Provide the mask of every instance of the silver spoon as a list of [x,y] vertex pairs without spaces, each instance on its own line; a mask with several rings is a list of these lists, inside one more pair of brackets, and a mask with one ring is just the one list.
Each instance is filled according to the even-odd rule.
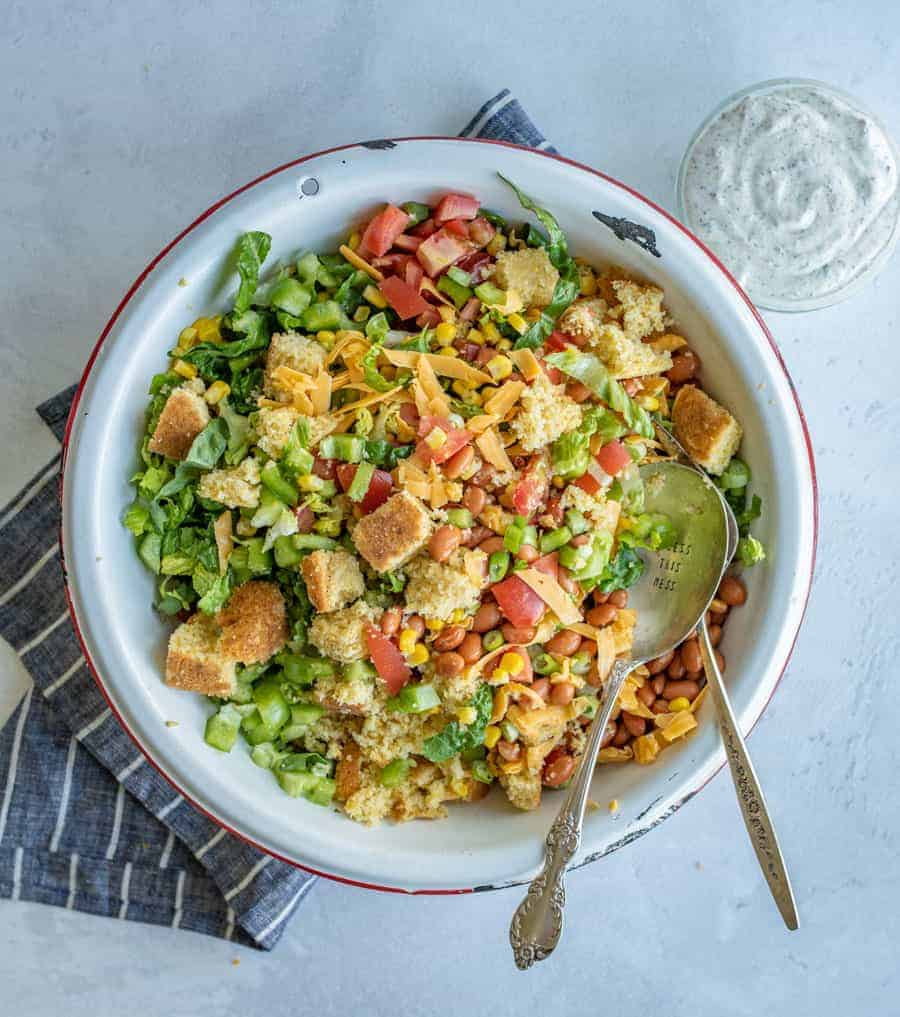
[[522,970],[547,957],[556,946],[562,933],[566,866],[579,847],[585,809],[594,768],[606,726],[626,677],[637,667],[674,649],[702,620],[717,589],[727,563],[728,532],[722,497],[708,479],[691,467],[666,461],[644,465],[640,471],[645,491],[645,511],[666,513],[676,528],[680,541],[669,550],[645,555],[646,567],[641,579],[629,589],[629,604],[638,612],[631,658],[616,661],[606,681],[598,711],[590,729],[588,742],[559,813],[546,838],[544,866],[511,919],[510,940],[517,966]]
[[[799,928],[799,919],[793,892],[785,863],[762,790],[733,711],[724,681],[716,660],[704,612],[698,628],[698,641],[710,695],[716,708],[721,735],[744,822],[763,873],[786,927],[792,932]],[[728,528],[728,543],[727,562],[731,563],[740,538],[738,524],[730,505],[722,497]],[[669,431],[657,425],[657,436],[666,451],[684,463],[691,462],[685,450]]]

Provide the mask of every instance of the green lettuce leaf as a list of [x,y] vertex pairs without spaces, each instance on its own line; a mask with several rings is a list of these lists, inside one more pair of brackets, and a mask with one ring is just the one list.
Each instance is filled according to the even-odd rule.
[[249,309],[258,285],[260,269],[268,254],[271,246],[271,237],[264,232],[252,231],[242,235],[239,239],[236,248],[236,266],[241,280],[239,289],[234,301],[234,309],[237,314],[241,314]]

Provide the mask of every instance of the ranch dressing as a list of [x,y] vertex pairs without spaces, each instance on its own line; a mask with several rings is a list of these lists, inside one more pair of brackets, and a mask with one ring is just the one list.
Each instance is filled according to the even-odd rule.
[[897,156],[890,139],[878,121],[824,84],[802,82],[770,82],[733,98],[700,129],[682,164],[678,189],[685,221],[716,253],[756,302],[776,310],[808,309],[832,303],[889,257],[900,217]]

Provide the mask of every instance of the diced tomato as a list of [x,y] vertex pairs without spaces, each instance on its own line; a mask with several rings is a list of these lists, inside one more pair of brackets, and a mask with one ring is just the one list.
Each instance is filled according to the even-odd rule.
[[419,263],[412,258],[410,258],[404,267],[404,277],[406,282],[416,290],[418,291],[424,275],[423,269]]
[[317,456],[313,465],[313,471],[314,475],[322,479],[330,480],[335,478],[336,472],[337,459],[325,459]]
[[[432,462],[439,464],[448,460],[457,452],[471,441],[473,435],[470,431],[453,427],[446,419],[431,414],[420,417],[418,431],[419,436],[422,440],[418,443],[414,455],[417,462],[427,465]],[[437,426],[448,436],[445,442],[439,449],[432,449],[424,440]]]
[[405,320],[416,316],[427,310],[429,306],[416,289],[403,279],[396,276],[388,276],[379,283],[379,287],[385,298],[401,319]]
[[611,476],[615,476],[633,461],[624,444],[616,439],[605,444],[596,454],[596,460],[604,471]]
[[471,276],[473,284],[477,284],[485,280],[485,270],[493,263],[493,259],[489,255],[482,251],[476,251],[459,260],[458,267]]
[[416,321],[416,325],[420,328],[433,327],[439,324],[442,320],[437,308],[429,306],[427,310],[417,316]]
[[516,513],[527,518],[532,516],[544,501],[549,489],[549,475],[546,462],[542,456],[534,456],[524,470],[513,491],[512,500]]
[[468,227],[466,222],[460,219],[453,219],[444,224],[444,229],[457,236],[467,239],[469,238]]
[[553,331],[545,341],[545,347],[552,351],[558,352],[563,351],[572,345],[570,337],[567,335],[558,331]]
[[411,220],[410,216],[401,209],[389,203],[385,208],[370,221],[363,234],[361,242],[361,248],[375,256],[383,256],[395,242],[398,236],[404,232]]
[[601,490],[607,487],[611,481],[610,477],[595,458],[591,462],[587,472],[581,477],[573,482],[587,493],[591,495],[595,495]]
[[404,233],[397,237],[393,245],[400,250],[414,252],[422,242],[423,238]]
[[460,319],[464,321],[473,321],[478,317],[481,305],[480,301],[477,297],[473,297],[468,300],[459,313]]
[[371,659],[380,677],[391,695],[396,695],[412,677],[412,670],[407,664],[399,648],[374,625],[367,625],[365,631],[366,645]]
[[469,238],[480,247],[487,245],[494,236],[496,232],[494,226],[481,216],[472,221],[469,227]]
[[416,256],[429,276],[434,277],[449,266],[474,250],[474,246],[469,240],[455,235],[442,228],[425,240],[415,252]]
[[[373,474],[366,492],[363,498],[358,504],[364,513],[370,513],[388,500],[393,485],[393,481],[390,473],[384,470],[376,469]],[[352,483],[357,470],[357,464],[341,463],[336,468],[337,478],[342,490],[347,491]]]
[[301,505],[294,509],[298,527],[298,532],[302,534],[307,534],[311,532],[315,521],[315,517],[312,511],[308,506]]
[[471,196],[454,193],[449,193],[442,198],[438,204],[433,215],[435,223],[440,225],[451,220],[472,220],[476,218],[480,206],[478,199]]
[[437,231],[438,227],[432,218],[427,218],[418,225],[413,228],[410,233],[419,238],[427,238]]
[[544,601],[525,583],[514,574],[504,579],[490,588],[502,612],[512,625],[519,627],[528,627],[536,625],[544,613],[545,607]]
[[545,373],[549,381],[554,385],[560,385],[565,379],[565,375],[557,368],[543,363],[542,365]]
[[599,491],[601,486],[590,473],[586,473],[573,481],[574,484],[590,495],[594,495]]

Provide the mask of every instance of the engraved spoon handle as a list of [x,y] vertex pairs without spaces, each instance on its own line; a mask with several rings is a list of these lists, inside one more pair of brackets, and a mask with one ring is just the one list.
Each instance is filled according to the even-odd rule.
[[709,690],[717,711],[718,723],[743,819],[760,865],[778,909],[788,929],[792,931],[798,929],[799,921],[794,896],[785,864],[763,794],[730,703],[724,683],[716,661],[705,618],[698,627],[700,648]]
[[565,879],[566,865],[576,853],[580,843],[583,819],[594,768],[607,723],[625,678],[637,666],[635,661],[616,660],[606,683],[600,708],[591,726],[587,746],[560,810],[545,840],[545,856],[543,870],[532,882],[525,897],[514,914],[510,928],[510,940],[516,964],[522,970],[529,968],[534,962],[545,959],[557,945],[563,928],[563,911],[565,904]]

